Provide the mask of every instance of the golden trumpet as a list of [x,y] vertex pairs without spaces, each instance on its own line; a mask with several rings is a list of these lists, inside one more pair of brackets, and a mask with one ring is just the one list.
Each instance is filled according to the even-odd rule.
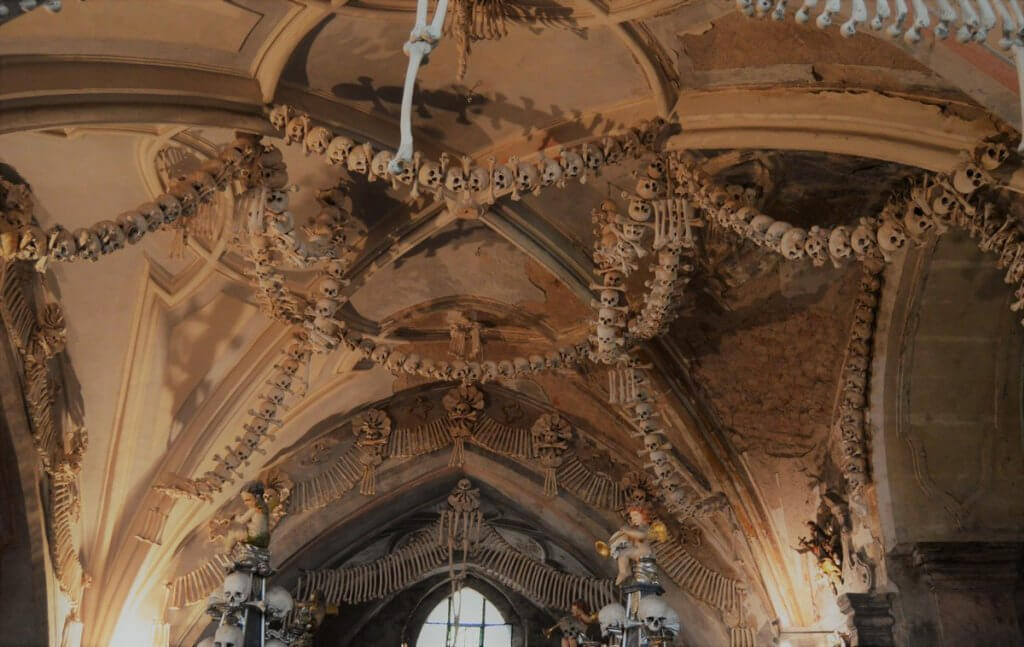
[[667,541],[669,537],[666,525],[660,521],[655,521],[650,527],[648,531],[648,538],[656,541],[663,542]]
[[610,548],[607,543],[599,540],[595,542],[595,549],[597,553],[603,557],[608,557],[610,554]]
[[543,630],[542,632],[546,638],[550,638],[552,633],[559,628],[559,624],[557,624]]

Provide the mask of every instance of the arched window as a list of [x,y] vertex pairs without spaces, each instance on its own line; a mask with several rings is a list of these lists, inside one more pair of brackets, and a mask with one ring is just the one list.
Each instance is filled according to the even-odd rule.
[[464,587],[438,604],[427,617],[417,638],[416,647],[511,647],[511,627],[495,606],[479,592],[471,588]]

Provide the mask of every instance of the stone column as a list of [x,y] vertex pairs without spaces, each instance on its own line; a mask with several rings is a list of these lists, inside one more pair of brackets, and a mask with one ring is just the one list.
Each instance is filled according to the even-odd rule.
[[1024,606],[1021,571],[1024,560],[1024,543],[1010,542],[923,542],[912,545],[908,567],[920,578],[921,589],[930,599],[901,597],[905,612],[922,620],[923,614],[931,617],[925,621],[933,626],[937,645],[948,647],[970,645],[977,646],[1024,645]]
[[847,616],[847,631],[851,647],[896,647],[893,632],[894,619],[891,608],[892,593],[843,593],[837,600],[840,611]]

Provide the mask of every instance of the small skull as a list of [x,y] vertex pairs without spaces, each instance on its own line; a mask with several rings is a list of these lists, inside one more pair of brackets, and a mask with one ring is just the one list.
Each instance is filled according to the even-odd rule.
[[162,223],[170,224],[176,221],[182,214],[182,206],[178,198],[170,193],[166,193],[157,198],[157,204],[163,214],[162,219]]
[[604,307],[609,308],[613,308],[619,305],[620,294],[619,291],[611,289],[603,289],[600,294],[600,304]]
[[293,143],[303,143],[306,135],[309,130],[311,125],[309,117],[305,115],[297,115],[288,121],[285,132],[285,141],[290,144]]
[[60,225],[56,225],[48,232],[47,239],[47,251],[49,256],[55,260],[61,261],[73,259],[77,252],[77,245],[75,241],[74,236]]
[[834,264],[838,267],[841,262],[852,254],[850,232],[848,228],[844,226],[838,226],[830,232],[828,239],[828,253]]
[[427,161],[420,166],[418,175],[419,183],[423,186],[432,189],[436,189],[440,187],[443,181],[443,177],[440,164],[433,161]]
[[792,225],[783,221],[774,221],[766,232],[764,239],[764,246],[773,251],[780,251],[781,247],[781,241],[783,237],[788,231],[792,229]]
[[804,251],[807,257],[811,259],[813,265],[817,267],[823,266],[829,256],[827,251],[828,239],[825,231],[816,225],[811,227],[804,244]]
[[289,196],[288,191],[281,189],[273,189],[267,193],[266,204],[266,208],[270,211],[276,214],[280,214],[286,211],[289,205]]
[[314,311],[317,317],[332,318],[337,311],[340,304],[335,300],[327,298],[321,298],[316,301]]
[[603,151],[598,147],[586,144],[583,148],[583,160],[587,169],[595,175],[599,174],[601,169],[605,163],[605,159]]
[[388,170],[388,166],[394,155],[389,150],[382,150],[375,154],[371,162],[371,175],[375,177],[387,178],[391,175]]
[[336,136],[329,143],[327,149],[327,160],[330,165],[340,165],[346,163],[349,155],[356,145],[350,138],[342,136]]
[[270,111],[269,117],[271,123],[276,130],[283,131],[285,129],[289,120],[290,107],[286,105],[275,105]]
[[862,258],[871,252],[877,245],[875,232],[872,229],[866,222],[862,221],[854,230],[850,237],[850,241],[853,252],[858,258]]
[[147,231],[152,232],[156,231],[164,224],[164,211],[154,202],[148,202],[138,206],[138,211],[142,214],[146,221]]
[[569,178],[578,177],[583,170],[584,164],[582,157],[576,152],[572,150],[566,150],[561,152],[560,157],[564,176]]
[[964,162],[955,172],[953,178],[953,186],[955,190],[964,195],[970,195],[982,186],[991,182],[990,178],[983,172],[981,168],[970,162]]
[[85,228],[77,229],[74,235],[77,249],[78,258],[89,261],[94,261],[98,259],[102,250],[99,238],[95,232],[91,229]]
[[652,178],[646,177],[642,177],[637,180],[635,191],[637,195],[641,198],[649,200],[657,198],[663,195],[665,188],[661,182]]
[[916,241],[922,241],[935,226],[934,222],[922,206],[911,200],[907,205],[903,219],[903,225],[907,234]]
[[147,231],[147,222],[145,217],[138,211],[129,211],[122,214],[118,217],[118,224],[124,234],[126,241],[130,244],[136,244],[141,240]]
[[508,190],[512,188],[514,180],[514,174],[508,166],[502,165],[495,167],[491,174],[491,180],[495,190],[500,192]]
[[233,607],[240,606],[248,600],[251,592],[251,577],[242,572],[237,571],[227,575],[223,580],[222,589],[222,598],[224,602]]
[[213,647],[243,647],[244,641],[244,634],[240,628],[232,624],[221,624],[218,628],[214,636],[213,643]]
[[903,248],[906,241],[906,235],[904,229],[896,220],[889,218],[884,218],[879,227],[877,234],[877,243],[880,250],[887,261],[891,259],[891,255]]
[[306,154],[313,153],[319,155],[323,155],[326,151],[332,139],[332,134],[328,129],[319,126],[311,128],[304,138],[303,143]]
[[991,171],[999,168],[1006,162],[1009,156],[1009,150],[1005,145],[998,143],[989,143],[984,146],[980,153],[979,160],[984,169]]
[[367,144],[356,147],[350,151],[347,161],[347,168],[350,172],[364,175],[368,174],[370,161],[372,155],[372,151]]
[[546,159],[542,162],[541,168],[540,185],[546,187],[554,185],[560,182],[563,176],[563,171],[561,166],[556,160]]
[[807,233],[804,229],[797,227],[793,227],[785,232],[782,236],[780,244],[780,250],[785,257],[790,260],[797,260],[803,257],[805,251],[804,247],[808,237]]
[[764,247],[766,234],[775,221],[770,217],[762,214],[758,214],[752,218],[748,234],[751,240],[756,244]]
[[467,179],[463,168],[458,165],[453,165],[446,171],[444,186],[450,191],[457,193],[464,191],[467,187]]
[[653,216],[653,205],[647,200],[634,198],[630,201],[627,212],[628,217],[637,222],[646,222]]
[[648,165],[645,170],[646,173],[649,178],[657,180],[662,180],[666,174],[666,167],[664,159],[660,157],[655,157]]
[[485,191],[490,185],[490,176],[486,168],[476,166],[476,167],[471,168],[467,180],[470,191],[475,192]]
[[323,277],[317,282],[317,291],[324,297],[330,299],[337,299],[341,292],[341,283],[333,278]]
[[519,192],[526,193],[531,192],[539,186],[539,174],[538,170],[534,165],[526,163],[519,163],[516,168],[516,188]]

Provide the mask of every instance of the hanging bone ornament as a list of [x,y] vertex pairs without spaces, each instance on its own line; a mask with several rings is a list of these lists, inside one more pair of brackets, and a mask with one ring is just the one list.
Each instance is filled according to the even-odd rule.
[[400,173],[403,166],[411,163],[413,154],[413,142],[411,120],[412,101],[416,78],[421,65],[427,62],[427,57],[437,44],[441,36],[447,10],[448,0],[438,0],[432,21],[428,24],[427,19],[428,0],[417,0],[417,6],[415,23],[408,40],[403,47],[403,51],[409,58],[403,91],[400,119],[400,144],[394,157],[389,164],[389,170],[396,175]]

